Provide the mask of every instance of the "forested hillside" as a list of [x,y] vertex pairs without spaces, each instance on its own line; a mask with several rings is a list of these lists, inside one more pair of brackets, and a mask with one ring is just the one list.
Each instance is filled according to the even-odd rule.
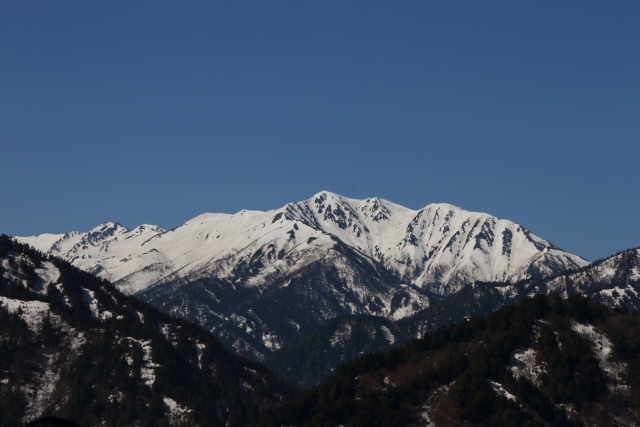
[[286,345],[282,349],[271,354],[263,363],[275,373],[297,387],[304,389],[316,387],[332,374],[341,364],[349,362],[366,353],[380,351],[385,351],[395,346],[407,343],[412,337],[403,331],[393,322],[382,317],[361,315],[353,315],[331,319],[316,331],[308,335],[301,337]]
[[478,281],[449,296],[435,300],[430,306],[412,315],[394,322],[378,317],[356,315],[339,318],[325,324],[318,331],[293,341],[271,355],[265,360],[265,364],[277,374],[299,387],[306,388],[317,386],[342,364],[368,352],[385,351],[391,347],[405,344],[413,337],[419,337],[440,327],[472,317],[482,317],[491,311],[537,294],[557,294],[565,297],[576,294],[586,295],[611,307],[624,307],[637,312],[640,308],[640,249],[629,249],[595,262],[584,268],[559,274],[546,279],[527,279],[515,283]]
[[160,426],[173,425],[196,426],[245,426],[258,421],[262,409],[277,404],[294,390],[258,364],[231,354],[211,334],[188,322],[162,314],[147,304],[122,294],[107,282],[82,271],[59,259],[44,255],[3,235],[0,243],[0,427],[18,426],[36,417],[53,415],[73,420],[84,426]]
[[473,317],[424,336],[403,347],[380,353],[369,354],[341,367],[319,388],[305,393],[295,400],[277,409],[268,411],[261,419],[260,426],[398,426],[407,425],[452,426],[476,425],[491,426],[536,426],[631,425],[637,421],[640,402],[640,319],[637,314],[605,306],[579,294],[564,300],[556,295],[537,295],[479,318]]

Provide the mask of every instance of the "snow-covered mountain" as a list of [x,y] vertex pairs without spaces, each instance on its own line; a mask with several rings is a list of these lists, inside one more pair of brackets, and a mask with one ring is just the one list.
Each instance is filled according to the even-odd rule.
[[17,239],[47,253],[62,257],[76,266],[115,283],[124,293],[135,294],[167,311],[196,321],[217,332],[222,339],[228,334],[228,344],[240,352],[260,357],[292,338],[317,327],[329,318],[344,314],[370,314],[399,319],[428,306],[430,301],[452,294],[466,284],[476,281],[511,281],[548,276],[587,265],[583,258],[563,251],[519,225],[487,214],[470,212],[447,204],[432,204],[415,211],[378,198],[355,200],[328,192],[320,192],[310,199],[265,212],[244,210],[234,214],[203,214],[171,230],[145,224],[130,230],[118,224],[104,223],[86,233],[73,232],[62,235],[41,235]]
[[431,204],[417,212],[378,198],[362,200],[349,199],[329,192],[322,192],[307,201],[289,204],[278,210],[264,212],[243,210],[236,214],[203,214],[169,231],[153,225],[142,225],[131,230],[116,223],[106,222],[85,233],[73,232],[62,235],[45,234],[17,239],[47,253],[62,257],[77,266],[118,284],[119,288],[130,293],[139,292],[178,270],[181,276],[205,268],[220,278],[237,278],[239,271],[249,270],[252,274],[245,284],[262,287],[286,274],[311,252],[333,247],[336,238],[361,254],[381,264],[400,280],[445,296],[464,284],[477,280],[491,281],[504,280],[515,281],[530,277],[540,277],[588,264],[584,259],[563,251],[519,225],[487,214],[471,212],[446,204]]

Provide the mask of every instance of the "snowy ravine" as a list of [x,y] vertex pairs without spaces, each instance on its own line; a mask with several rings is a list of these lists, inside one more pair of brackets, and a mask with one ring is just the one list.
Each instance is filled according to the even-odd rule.
[[142,225],[131,230],[114,223],[105,223],[85,233],[73,232],[62,235],[45,234],[17,239],[47,253],[62,257],[76,266],[115,283],[122,292],[136,295],[170,313],[188,318],[215,332],[228,346],[245,355],[259,358],[299,335],[312,331],[328,319],[345,314],[368,314],[400,319],[428,306],[433,301],[456,292],[464,285],[478,281],[517,281],[522,279],[544,277],[587,265],[583,258],[563,251],[519,225],[487,214],[471,212],[446,204],[432,204],[415,211],[378,198],[356,200],[321,191],[310,199],[265,212],[244,210],[234,214],[203,214],[169,231],[153,225]]

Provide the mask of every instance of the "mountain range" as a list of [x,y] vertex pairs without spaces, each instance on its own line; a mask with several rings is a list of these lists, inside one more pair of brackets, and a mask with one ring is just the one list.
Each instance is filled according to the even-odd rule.
[[215,334],[229,349],[251,358],[262,359],[297,337],[313,332],[328,320],[339,316],[356,314],[380,316],[395,321],[424,310],[477,281],[516,283],[530,279],[542,279],[587,266],[589,261],[562,250],[518,224],[483,213],[470,212],[447,204],[431,204],[419,210],[412,210],[379,198],[356,200],[323,191],[309,199],[266,212],[244,210],[234,214],[202,214],[169,231],[153,225],[142,225],[130,230],[120,224],[107,222],[87,232],[72,232],[62,235],[44,234],[16,239],[50,255],[55,255],[96,276],[113,282],[119,290],[148,302],[165,312],[196,322]]
[[[59,257],[45,254],[5,236],[0,236],[0,425],[13,427],[40,415],[62,416],[87,425],[253,425],[446,426],[529,426],[636,425],[640,401],[640,248],[630,249],[586,265],[552,274],[528,275],[516,281],[475,281],[445,295],[427,294],[429,304],[407,316],[396,318],[358,313],[335,316],[307,334],[293,338],[262,361],[272,372],[298,387],[312,389],[299,393],[259,364],[230,354],[214,335],[185,320],[162,313],[132,295],[121,294],[110,282],[78,269]],[[332,250],[349,250],[348,246],[337,245]],[[363,275],[372,271],[360,264]],[[221,286],[229,280],[216,279]]]

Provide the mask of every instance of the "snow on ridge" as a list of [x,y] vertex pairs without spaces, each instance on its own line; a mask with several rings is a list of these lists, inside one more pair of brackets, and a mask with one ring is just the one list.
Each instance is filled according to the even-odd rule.
[[64,234],[56,234],[45,233],[32,236],[24,237],[13,237],[21,243],[29,245],[38,250],[42,252],[48,252],[51,247],[58,241],[64,237]]

